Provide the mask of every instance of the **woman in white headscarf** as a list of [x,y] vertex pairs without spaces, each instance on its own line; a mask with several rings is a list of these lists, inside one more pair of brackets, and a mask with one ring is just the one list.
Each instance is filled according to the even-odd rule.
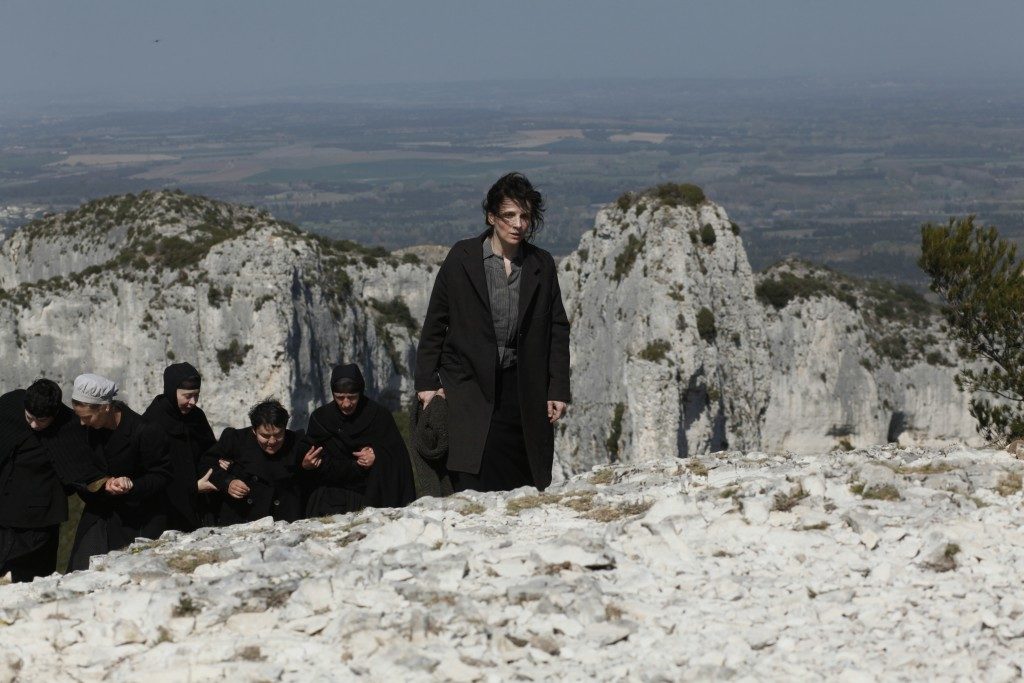
[[156,538],[166,529],[166,515],[162,494],[173,476],[164,432],[116,399],[117,384],[96,374],[84,374],[75,379],[72,406],[82,425],[88,429],[88,441],[97,467],[110,475],[103,488],[95,493],[78,492],[85,504],[72,549],[69,570],[88,569],[90,557],[125,547],[138,537]]

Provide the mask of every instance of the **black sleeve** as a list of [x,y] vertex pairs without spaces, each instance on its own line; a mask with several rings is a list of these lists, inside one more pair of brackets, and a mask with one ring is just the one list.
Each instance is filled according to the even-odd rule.
[[441,267],[436,277],[429,301],[417,349],[415,377],[415,391],[424,391],[441,389],[441,385],[437,374],[442,350],[449,324],[448,273],[450,269],[451,252]]
[[132,478],[133,488],[124,496],[126,500],[137,501],[150,498],[164,490],[172,479],[172,468],[169,453],[169,444],[165,434],[151,423],[142,423],[134,440],[141,473]]
[[322,460],[320,467],[313,470],[302,470],[301,465],[301,458],[305,450],[298,456],[301,470],[305,479],[312,485],[342,486],[363,481],[367,475],[366,470],[358,466],[356,460],[351,451],[347,452],[338,438],[333,438],[325,428],[319,423],[314,415],[310,419],[307,437],[302,441],[312,444],[323,445]]
[[89,448],[87,431],[72,417],[68,418],[62,415],[61,422],[54,433],[42,439],[44,446],[50,453],[57,477],[67,492],[95,489],[108,477],[95,462],[93,450]]
[[368,505],[375,507],[402,507],[415,500],[416,496],[411,462],[405,443],[390,412],[385,409],[380,409],[374,421],[372,447],[375,453],[375,458],[366,487],[366,500]]
[[[237,430],[232,428],[225,428],[222,433],[220,438],[200,459],[200,471],[203,476],[207,470],[212,469],[212,473],[209,481],[215,485],[221,493],[226,493],[227,487],[231,480],[237,477],[231,475],[231,471],[234,466],[237,455]],[[220,459],[231,462],[231,467],[227,470],[222,469],[219,464]]]
[[557,271],[552,260],[552,274],[553,280],[551,308],[551,333],[549,355],[548,382],[548,400],[555,401],[570,402],[571,398],[570,381],[570,352],[569,347],[570,327],[564,307],[557,275]]

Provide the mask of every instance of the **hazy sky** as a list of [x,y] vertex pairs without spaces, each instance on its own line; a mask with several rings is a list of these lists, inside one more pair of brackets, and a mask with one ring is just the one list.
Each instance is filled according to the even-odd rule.
[[0,0],[0,94],[59,99],[81,93],[106,93],[115,98],[255,91],[290,86],[394,82],[434,82],[512,78],[695,77],[823,77],[961,79],[1018,75],[1024,62],[1024,2],[1017,0],[708,0],[704,2],[580,0],[518,1],[375,0],[363,2],[308,0],[269,2],[249,0]]

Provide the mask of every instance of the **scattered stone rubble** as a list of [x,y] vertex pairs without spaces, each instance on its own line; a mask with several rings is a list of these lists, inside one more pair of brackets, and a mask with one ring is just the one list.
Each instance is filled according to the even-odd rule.
[[1020,462],[1004,451],[892,447],[808,456],[732,452],[598,468],[539,494],[532,489],[421,500],[409,507],[275,525],[271,520],[184,535],[172,533],[96,560],[92,570],[0,587],[0,681],[25,680],[218,680],[342,680],[356,677],[392,681],[809,679],[868,681],[879,678],[1016,680],[1024,667],[1024,521]]

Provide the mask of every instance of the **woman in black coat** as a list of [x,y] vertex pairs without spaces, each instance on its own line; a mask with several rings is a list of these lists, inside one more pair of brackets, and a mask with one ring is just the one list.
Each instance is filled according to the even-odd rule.
[[249,413],[251,427],[239,429],[228,428],[224,430],[218,442],[203,456],[200,465],[203,470],[212,469],[210,480],[220,492],[221,501],[215,520],[220,526],[248,522],[271,515],[275,520],[294,521],[303,516],[303,502],[297,470],[304,454],[314,458],[319,453],[317,448],[302,452],[303,434],[286,428],[289,417],[288,411],[277,401],[269,400],[256,405]]
[[171,466],[165,436],[156,426],[113,397],[117,394],[117,384],[98,375],[86,374],[76,378],[72,398],[72,407],[81,424],[88,429],[88,444],[91,449],[95,466],[110,475],[102,489],[94,492],[77,491],[85,505],[77,530],[69,564],[71,570],[88,569],[90,556],[123,548],[139,537],[155,539],[166,529],[166,515],[163,503],[163,492],[171,479]]
[[415,490],[410,459],[404,442],[390,411],[365,395],[365,381],[357,365],[351,364],[334,367],[331,379],[332,401],[318,408],[312,413],[307,430],[307,439],[324,450],[320,453],[312,454],[302,460],[303,476],[310,491],[306,512],[311,517],[353,512],[368,507],[402,507],[415,500]]
[[108,478],[94,466],[86,445],[86,434],[72,411],[63,404],[60,387],[49,379],[39,379],[26,390],[21,389],[0,396],[0,577],[10,571],[14,582],[26,581],[52,573],[56,566],[60,524],[68,519],[68,490],[95,491],[102,488]]
[[163,372],[164,392],[153,399],[143,416],[161,429],[167,438],[173,477],[165,492],[168,528],[184,531],[192,531],[210,522],[209,493],[217,490],[209,480],[212,470],[199,471],[199,459],[217,442],[204,412],[196,405],[201,389],[201,375],[191,364],[183,362],[169,365]]
[[480,236],[458,242],[450,251],[436,277],[418,347],[415,382],[418,398],[424,406],[437,395],[447,398],[449,409],[450,440],[447,464],[456,490],[507,490],[528,484],[545,489],[551,482],[554,423],[561,418],[570,399],[569,366],[569,330],[552,255],[528,242],[543,221],[543,198],[523,175],[514,172],[499,179],[490,189],[483,205],[488,230]]

